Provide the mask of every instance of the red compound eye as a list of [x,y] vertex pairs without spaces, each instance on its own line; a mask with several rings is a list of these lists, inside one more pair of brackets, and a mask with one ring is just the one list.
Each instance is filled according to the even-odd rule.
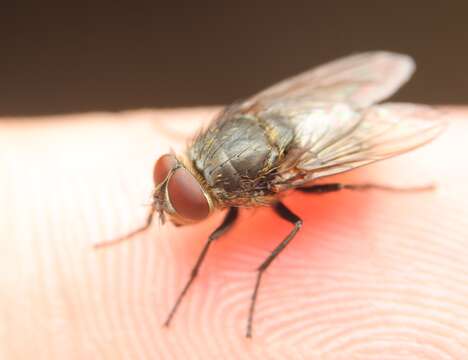
[[160,157],[157,161],[154,168],[153,178],[154,180],[155,186],[159,185],[162,181],[164,181],[170,171],[176,166],[177,162],[176,158],[173,155],[169,154],[165,154]]
[[169,180],[168,185],[168,192],[170,201],[177,214],[186,219],[197,221],[204,219],[209,215],[210,210],[208,201],[203,192],[200,184],[197,179],[184,168],[179,168],[174,173]]

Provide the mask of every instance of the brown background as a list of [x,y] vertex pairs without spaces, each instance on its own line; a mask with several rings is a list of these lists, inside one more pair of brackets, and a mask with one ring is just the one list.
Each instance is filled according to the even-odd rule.
[[419,70],[411,83],[395,99],[431,103],[468,103],[468,2],[441,2],[409,2],[401,3],[344,1],[340,2],[281,2],[283,6],[275,6],[273,2],[250,2],[245,6],[220,2],[167,6],[154,1],[149,5],[112,3],[78,8],[65,3],[48,4],[41,2],[23,8],[11,4],[2,8],[0,18],[0,39],[2,46],[0,61],[0,115],[43,114],[99,110],[114,110],[145,107],[162,107],[226,103],[246,96],[267,85],[317,64],[352,52],[376,49],[384,49],[410,53],[416,58]]

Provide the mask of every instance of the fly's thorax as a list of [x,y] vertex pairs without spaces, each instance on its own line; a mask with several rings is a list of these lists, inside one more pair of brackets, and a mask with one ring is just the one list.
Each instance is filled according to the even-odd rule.
[[155,185],[154,200],[154,204],[163,222],[166,214],[174,224],[179,225],[197,222],[206,218],[214,211],[214,203],[211,196],[205,188],[203,180],[183,159],[172,154],[167,154],[160,157],[156,163],[154,169],[154,179]]
[[215,123],[203,133],[198,136],[188,150],[188,156],[205,182],[208,189],[223,206],[249,206],[256,204],[270,203],[270,198],[274,195],[271,186],[271,182],[275,175],[275,170],[287,146],[293,140],[293,131],[282,124],[280,120],[265,122],[260,118],[250,115],[239,115],[226,121]]

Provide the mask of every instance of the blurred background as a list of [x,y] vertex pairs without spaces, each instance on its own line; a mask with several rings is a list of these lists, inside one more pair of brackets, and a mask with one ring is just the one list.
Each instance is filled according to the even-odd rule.
[[247,96],[281,79],[337,57],[360,51],[382,49],[408,53],[416,58],[418,70],[412,82],[397,95],[396,100],[442,104],[468,103],[468,2],[376,2],[336,1],[281,2],[283,6],[276,6],[274,2],[249,2],[244,5],[224,2],[193,2],[189,5],[161,5],[157,0],[147,5],[115,2],[89,5],[57,2],[38,2],[26,5],[17,2],[2,6],[0,17],[0,39],[2,46],[0,61],[0,115],[31,115],[141,108],[224,104]]

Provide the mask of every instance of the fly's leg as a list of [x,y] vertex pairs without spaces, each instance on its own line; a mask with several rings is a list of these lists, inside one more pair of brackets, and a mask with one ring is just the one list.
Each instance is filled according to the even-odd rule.
[[150,226],[152,222],[156,208],[153,206],[148,213],[146,221],[144,225],[138,228],[123,236],[114,239],[109,241],[105,241],[95,244],[94,247],[95,249],[100,248],[111,246],[125,241],[147,230]]
[[166,320],[164,324],[165,326],[169,326],[172,319],[181,302],[197,275],[200,267],[212,242],[217,239],[225,233],[234,223],[238,216],[238,208],[230,207],[223,221],[215,231],[210,235],[197,260],[196,263],[191,272],[190,277],[185,286],[179,295]]
[[248,317],[246,336],[249,338],[252,337],[252,328],[254,312],[261,280],[264,272],[273,261],[292,240],[302,226],[302,220],[282,203],[279,202],[274,205],[274,210],[280,217],[294,225],[294,227],[284,240],[278,245],[266,259],[257,269],[257,275],[256,282],[252,296]]
[[396,187],[372,183],[354,184],[329,183],[327,184],[320,184],[314,185],[307,187],[302,187],[295,189],[301,192],[308,193],[322,194],[325,193],[339,191],[344,189],[347,190],[365,191],[366,190],[378,190],[394,192],[416,192],[431,191],[435,189],[435,185],[433,184],[423,186],[415,187]]

